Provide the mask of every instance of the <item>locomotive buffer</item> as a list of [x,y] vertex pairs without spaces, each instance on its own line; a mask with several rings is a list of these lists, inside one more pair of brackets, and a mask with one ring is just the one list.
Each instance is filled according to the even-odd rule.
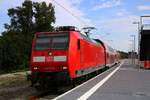
[[150,74],[150,70],[138,70],[138,67],[129,63],[129,60],[124,60],[120,65],[113,67],[105,72],[88,81],[61,95],[53,99],[54,100],[150,100],[150,82],[149,78]]

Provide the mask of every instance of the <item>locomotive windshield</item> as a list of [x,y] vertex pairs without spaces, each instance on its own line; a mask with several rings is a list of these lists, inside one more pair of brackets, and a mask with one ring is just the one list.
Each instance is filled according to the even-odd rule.
[[36,36],[35,49],[36,50],[40,50],[55,49],[53,50],[58,49],[60,49],[58,50],[63,49],[67,49],[68,45],[68,34],[66,33],[57,33],[53,34],[40,34]]

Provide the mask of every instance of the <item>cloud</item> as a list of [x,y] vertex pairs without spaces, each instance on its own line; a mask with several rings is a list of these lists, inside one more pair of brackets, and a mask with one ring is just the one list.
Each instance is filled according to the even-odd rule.
[[[98,26],[102,26],[101,34],[109,33],[112,33],[109,35],[106,34],[106,35],[103,40],[107,42],[108,44],[113,46],[115,48],[121,50],[127,51],[129,50],[128,47],[129,46],[128,41],[133,38],[130,37],[131,34],[136,34],[136,38],[138,34],[137,25],[132,24],[134,23],[132,22],[137,21],[139,20],[139,16],[129,15],[128,15],[124,17],[108,18],[107,20],[103,20],[103,21],[97,23]],[[109,42],[108,40],[113,40],[113,42]]]
[[101,22],[100,25],[103,25],[103,28],[107,30],[109,30],[114,33],[131,33],[135,32],[135,25],[134,27],[133,22],[139,20],[139,17],[137,16],[131,15],[127,15],[129,16],[122,17],[116,18],[118,17],[114,18],[108,19]]
[[120,16],[124,16],[124,13],[123,12],[119,12],[115,15]]
[[131,13],[125,9],[119,9],[119,11],[115,14],[120,17],[127,16]]
[[[55,0],[56,1],[67,9],[74,14],[77,18],[74,17],[63,9],[63,8],[57,5],[54,1],[54,0],[31,0],[35,2],[40,2],[45,1],[47,4],[51,2],[55,7],[55,9],[56,23],[53,25],[58,26],[75,26],[79,28],[80,29],[86,26],[93,26],[93,24],[90,19],[88,19],[85,15],[85,13],[80,10],[79,7],[80,3],[84,0]],[[10,19],[8,18],[7,13],[7,9],[18,6],[22,6],[21,5],[24,0],[2,0],[0,3],[0,11],[1,11],[0,15],[0,19],[2,19],[2,21],[0,23],[0,30],[1,30],[0,32],[4,31],[3,23],[4,25],[4,23],[8,23]]]
[[148,10],[150,10],[150,4],[149,6],[147,5],[140,5],[136,7],[138,8],[137,9],[141,11]]
[[5,31],[4,26],[5,23],[9,23],[10,18],[8,17],[7,12],[9,11],[6,11],[10,8],[11,8],[21,5],[21,2],[22,4],[23,0],[0,0],[0,21],[1,19],[0,24],[0,34],[1,36],[1,32]]
[[[138,17],[133,15],[129,15],[129,13],[124,10],[118,10],[118,13],[115,14],[119,16],[117,16],[112,18],[106,16],[105,19],[99,19],[95,20],[93,19],[93,22],[91,20],[86,17],[85,12],[84,12],[80,9],[80,5],[83,0],[54,0],[56,1],[67,9],[77,17],[77,18],[73,17],[72,15],[67,12],[61,7],[56,4],[53,0],[31,0],[34,1],[39,2],[44,1],[48,3],[51,2],[55,7],[56,22],[55,26],[69,25],[76,26],[80,28],[86,26],[82,23],[84,22],[79,21],[79,19],[85,22],[90,26],[96,26],[92,23],[94,22],[98,28],[102,28],[101,29],[94,32],[93,37],[102,39],[107,41],[108,40],[113,40],[113,43],[112,41],[107,42],[108,44],[113,46],[118,49],[126,51],[128,51],[128,46],[127,42],[130,41],[127,39],[130,39],[130,34],[136,34],[137,26],[131,23],[140,19]],[[109,8],[116,7],[122,5],[121,0],[101,0],[102,3],[95,6],[95,10],[105,8]],[[6,4],[2,6],[0,4],[0,8],[4,8],[2,9],[4,10],[0,9],[1,12],[7,9],[9,4],[9,7],[13,7],[18,6],[18,1],[21,6],[21,2],[23,2],[23,0],[3,0],[3,4]],[[112,33],[108,35],[104,33]],[[103,37],[101,36],[105,36],[104,39],[101,38]],[[6,19],[5,15],[3,18]],[[6,12],[5,12],[6,14],[8,13]],[[124,16],[125,14],[125,18]],[[5,2],[6,1],[8,2]]]
[[127,9],[118,9],[117,13],[115,14],[120,17],[127,16],[131,15],[131,12],[126,10]]
[[[48,3],[51,2],[55,7],[55,11],[56,21],[55,26],[62,26],[66,25],[65,26],[69,25],[74,26],[81,28],[87,26],[89,26],[93,25],[90,19],[86,18],[85,14],[76,6],[79,5],[83,0],[58,0],[52,1],[54,0],[31,0],[34,1],[39,2],[44,1]],[[66,8],[64,10],[63,6],[64,7]],[[62,5],[63,7],[61,7]],[[66,10],[67,8],[67,12]],[[60,4],[57,4],[58,3]]]
[[121,5],[121,1],[119,0],[108,0],[110,1],[106,0],[108,1],[101,1],[104,2],[96,5],[95,6],[93,9],[94,10],[108,8],[112,8],[113,7],[120,6]]
[[3,14],[7,14],[7,10],[10,8],[11,8],[21,5],[21,2],[22,4],[23,0],[1,0],[3,1],[0,0],[0,13],[1,11],[0,15]]
[[[78,6],[83,0],[32,0],[32,1],[36,2],[40,2],[45,1],[48,5],[48,3],[52,3],[55,7],[55,11],[56,21],[55,26],[61,26],[65,25],[76,26],[80,28],[85,26],[89,26],[93,25],[90,19],[88,19],[85,15],[85,13],[80,10]],[[0,11],[2,11],[5,15],[7,14],[7,10],[6,9],[18,6],[21,6],[21,3],[25,0],[6,0],[1,3],[2,7],[1,5],[0,9],[1,7]],[[71,14],[69,13],[63,8],[59,6],[56,2],[63,6],[64,7],[70,12],[71,12]],[[72,16],[74,15],[75,17]],[[57,1],[55,2],[53,1]]]

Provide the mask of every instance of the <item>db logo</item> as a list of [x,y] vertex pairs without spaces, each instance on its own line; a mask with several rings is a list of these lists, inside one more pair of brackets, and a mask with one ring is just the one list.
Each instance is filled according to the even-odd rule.
[[48,56],[47,58],[46,56],[46,61],[49,62],[49,61],[53,61],[53,57],[52,56]]

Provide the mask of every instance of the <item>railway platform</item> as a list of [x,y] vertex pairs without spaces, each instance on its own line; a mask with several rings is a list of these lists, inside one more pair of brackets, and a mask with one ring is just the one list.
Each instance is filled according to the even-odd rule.
[[125,60],[121,62],[120,65],[116,66],[111,68],[105,72],[97,76],[82,84],[63,94],[53,99],[54,100],[150,100],[150,70],[141,69],[140,70],[138,66],[131,64],[132,63],[128,60]]

